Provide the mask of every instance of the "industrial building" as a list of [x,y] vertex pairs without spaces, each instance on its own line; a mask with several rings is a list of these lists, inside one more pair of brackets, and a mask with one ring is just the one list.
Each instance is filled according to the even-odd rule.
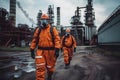
[[[66,27],[70,27],[71,29],[71,33],[74,37],[75,35],[75,37],[77,41],[77,45],[81,45],[90,44],[90,43],[92,40],[93,38],[94,40],[93,36],[97,34],[94,33],[96,32],[96,28],[94,22],[95,18],[94,20],[95,16],[93,11],[93,7],[92,0],[88,0],[88,4],[87,2],[86,6],[80,7],[78,6],[77,8],[76,6],[75,15],[71,17],[71,21],[70,24],[72,25],[68,26],[61,25],[60,16],[61,18],[60,11],[60,7],[58,7],[56,8],[57,16],[56,14],[57,18],[56,25],[54,23],[54,17],[55,19],[54,15],[55,17],[54,12],[54,5],[49,5],[48,8],[47,14],[49,15],[50,19],[50,23],[52,26],[56,26],[56,27],[58,30],[61,36],[62,37],[65,33],[65,31],[64,31]],[[28,20],[33,24],[35,24],[34,22],[28,15],[25,11],[24,8],[23,9],[21,5],[18,1],[14,0],[10,0],[10,12],[4,11],[6,13],[5,16],[1,16],[1,17],[5,17],[8,16],[8,20],[7,20],[11,26],[11,27],[19,29],[18,28],[21,26],[22,27],[23,25],[25,29],[26,28],[25,26],[26,24],[17,25],[19,26],[19,27],[14,26],[16,25],[16,4],[17,4],[19,8],[23,13]],[[85,8],[83,9],[85,9],[85,22],[81,22],[81,9]],[[37,17],[37,26],[40,26],[39,21],[40,21],[40,17],[42,14],[42,10],[39,10]],[[28,27],[27,26],[28,30],[32,30],[31,29],[33,30],[28,32],[29,33],[25,32],[21,33],[23,32],[21,32],[18,34],[22,33],[21,34],[26,33],[26,35],[27,35],[31,38],[30,36],[33,36],[31,35],[34,29],[33,27],[33,29]],[[10,42],[11,40],[11,38],[9,38],[6,43]],[[20,38],[17,38],[17,42],[19,42],[23,39],[19,40]],[[10,26],[8,27],[7,25],[7,29],[11,28],[10,27]],[[15,31],[17,30],[13,31],[11,32],[17,32]],[[2,10],[1,13],[2,14],[3,14]],[[11,35],[13,34],[15,33],[11,33]],[[30,42],[30,38],[29,41],[26,42]],[[8,15],[9,12],[9,17]],[[2,23],[0,24],[2,25]],[[0,27],[2,28],[4,27]],[[20,37],[20,35],[18,36]],[[86,24],[83,24],[84,23]],[[2,35],[2,32],[1,33]],[[5,42],[4,43],[5,45]]]
[[5,9],[4,8],[0,8],[0,44],[1,42],[0,46],[4,46],[7,47],[12,45],[17,46],[23,46],[21,45],[23,41],[25,42],[24,45],[25,43],[28,47],[29,42],[31,41],[33,29],[29,28],[30,27],[26,24],[18,24],[17,28],[16,25],[16,0],[10,0],[10,12],[9,12]]
[[99,45],[120,45],[120,36],[119,38],[120,30],[120,6],[118,6],[111,14],[110,16],[109,14],[109,16],[100,27],[98,30],[98,41]]

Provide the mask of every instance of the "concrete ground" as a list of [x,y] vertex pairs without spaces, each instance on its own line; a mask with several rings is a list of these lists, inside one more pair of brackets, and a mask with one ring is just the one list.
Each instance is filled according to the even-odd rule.
[[[106,53],[106,51],[104,51],[104,52],[100,50],[94,46],[79,46],[78,48],[77,46],[77,51],[74,55],[70,65],[68,69],[65,69],[64,60],[63,61],[63,56],[62,52],[57,60],[55,68],[56,70],[53,75],[53,80],[120,80],[120,60],[119,58],[115,58],[111,56],[107,56],[102,53]],[[30,52],[0,52],[0,76],[0,80],[35,80],[35,66],[34,61],[30,56]]]

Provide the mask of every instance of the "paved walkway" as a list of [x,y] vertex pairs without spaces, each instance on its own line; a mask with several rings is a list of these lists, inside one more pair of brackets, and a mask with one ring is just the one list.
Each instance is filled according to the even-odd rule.
[[[77,46],[77,51],[74,55],[70,65],[68,69],[65,69],[63,58],[63,54],[62,52],[57,60],[56,67],[55,66],[56,70],[55,73],[53,75],[53,80],[120,80],[120,59],[115,58],[110,56],[106,56],[102,54],[104,53],[108,53],[109,52],[99,50],[99,49],[94,46],[79,46],[78,48]],[[34,61],[30,56],[30,52],[0,52],[0,71],[2,71],[2,73],[0,73],[0,80],[35,80],[35,66]]]

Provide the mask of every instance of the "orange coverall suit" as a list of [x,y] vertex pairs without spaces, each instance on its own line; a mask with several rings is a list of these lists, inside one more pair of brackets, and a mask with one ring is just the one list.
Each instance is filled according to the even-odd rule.
[[[68,37],[65,38],[65,36],[62,37],[62,41],[61,42],[62,42],[63,55],[64,54],[64,62],[65,64],[69,64],[72,59],[72,56],[73,56],[73,50],[74,50],[74,48],[76,48],[76,41],[75,38],[72,35],[69,35]],[[65,39],[64,38],[65,38]]]
[[[34,33],[33,38],[33,39],[31,43],[31,44],[30,48],[33,49],[35,49],[38,44],[38,48],[39,49],[37,49],[35,58],[36,66],[36,80],[45,80],[45,73],[47,68],[48,75],[50,75],[54,72],[54,68],[56,60],[55,53],[55,49],[53,48],[61,48],[60,39],[60,38],[57,31],[55,27],[53,27],[54,39],[54,43],[53,45],[52,38],[50,31],[50,27],[51,27],[49,23],[45,29],[41,29],[41,31],[39,35],[39,39],[40,38],[38,42],[38,43],[37,45],[36,42],[37,41],[36,38],[38,34],[38,29],[39,31],[38,27]],[[46,48],[49,50],[44,50],[44,48]]]

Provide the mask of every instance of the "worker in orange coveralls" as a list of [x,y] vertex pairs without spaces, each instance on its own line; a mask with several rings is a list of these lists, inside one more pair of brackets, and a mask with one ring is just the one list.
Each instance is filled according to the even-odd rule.
[[[32,41],[30,46],[31,56],[34,60],[35,58],[36,68],[36,80],[45,80],[45,71],[46,73],[46,70],[48,75],[47,80],[51,80],[52,79],[52,75],[55,69],[54,66],[55,68],[55,63],[57,58],[59,55],[59,50],[61,47],[60,38],[58,32],[54,26],[53,29],[53,35],[51,35],[50,28],[52,27],[49,22],[49,16],[46,14],[42,14],[40,23],[41,23],[40,27],[37,27],[34,33]],[[36,55],[34,52],[37,45]],[[54,36],[54,41],[52,37]]]
[[62,42],[62,46],[64,57],[65,68],[69,68],[68,67],[70,64],[71,59],[72,61],[73,52],[76,52],[76,41],[74,37],[70,34],[70,30],[68,27],[66,30],[66,34],[62,37],[62,41],[60,42]]

